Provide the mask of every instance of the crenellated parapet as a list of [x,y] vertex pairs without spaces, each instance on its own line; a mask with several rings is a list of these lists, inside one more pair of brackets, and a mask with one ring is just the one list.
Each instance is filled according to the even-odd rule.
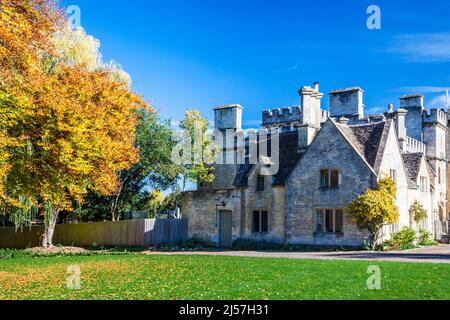
[[263,127],[273,126],[279,124],[290,124],[296,122],[298,123],[302,121],[301,107],[297,106],[293,106],[295,107],[278,108],[270,110],[264,110],[262,114],[262,119]]
[[446,112],[444,110],[440,109],[432,109],[429,114],[425,114],[423,119],[424,125],[433,125],[440,124],[445,127],[447,127],[448,120],[448,116]]
[[423,143],[410,137],[406,137],[405,145],[405,149],[403,151],[410,153],[423,153],[425,156],[427,153],[427,148],[426,144]]

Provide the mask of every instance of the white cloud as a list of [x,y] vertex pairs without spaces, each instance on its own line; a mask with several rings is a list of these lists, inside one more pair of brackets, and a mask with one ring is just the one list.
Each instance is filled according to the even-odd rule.
[[440,93],[445,92],[448,88],[450,91],[450,87],[445,87],[425,86],[412,86],[410,87],[400,87],[393,90],[393,91],[398,92],[420,93],[424,94],[427,93]]
[[442,33],[431,33],[409,34],[400,35],[394,38],[391,47],[388,51],[400,54],[409,62],[429,63],[444,62],[450,62],[450,32],[444,32]]
[[[432,99],[428,102],[428,105],[432,108],[446,108],[447,98],[445,94],[442,95],[440,95]],[[449,102],[450,104],[450,101]]]
[[377,114],[381,114],[388,111],[387,105],[386,107],[377,106],[373,106],[375,107],[371,107],[367,108],[367,110],[368,114],[372,114],[373,115]]

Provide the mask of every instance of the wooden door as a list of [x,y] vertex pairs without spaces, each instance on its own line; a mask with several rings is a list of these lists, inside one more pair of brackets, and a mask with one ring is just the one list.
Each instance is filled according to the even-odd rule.
[[225,248],[230,248],[232,245],[232,212],[230,211],[220,211],[219,216],[219,243],[220,247]]

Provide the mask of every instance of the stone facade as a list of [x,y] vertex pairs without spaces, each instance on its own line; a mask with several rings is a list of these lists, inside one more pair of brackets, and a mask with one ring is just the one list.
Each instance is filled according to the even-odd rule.
[[[450,158],[447,113],[442,110],[426,110],[423,95],[402,96],[397,112],[391,104],[386,113],[379,115],[364,115],[363,90],[358,87],[331,91],[330,96],[330,112],[321,108],[322,95],[319,90],[319,86],[316,82],[312,87],[307,86],[299,90],[302,106],[262,111],[262,125],[265,130],[277,130],[279,134],[279,157],[266,158],[264,153],[256,156],[260,161],[255,164],[250,163],[249,150],[253,150],[250,139],[245,140],[245,163],[216,165],[216,182],[207,186],[200,186],[198,191],[185,193],[182,202],[182,214],[189,218],[189,236],[220,245],[226,238],[223,233],[229,232],[233,241],[240,239],[294,244],[361,246],[368,236],[367,230],[360,229],[352,220],[346,209],[349,203],[370,188],[376,187],[378,181],[388,175],[396,181],[398,191],[397,204],[400,214],[398,223],[386,228],[384,237],[389,238],[391,234],[410,224],[409,209],[415,201],[419,201],[428,212],[428,218],[419,225],[437,235],[435,227],[442,220],[447,218],[447,189],[450,185],[448,162]],[[216,130],[242,132],[242,107],[237,104],[216,108]],[[278,171],[272,175],[266,175],[264,168],[276,158]],[[223,149],[229,153],[243,152],[237,146],[224,144]],[[226,226],[220,216],[227,213],[232,214],[231,225]]]
[[[376,185],[376,175],[365,163],[340,132],[335,123],[331,121],[326,123],[287,181],[286,186],[286,242],[293,244],[361,245],[362,241],[366,236],[355,224],[351,222],[351,218],[344,211],[344,228],[343,233],[339,234],[316,233],[314,226],[315,214],[317,209],[345,209],[349,202],[354,200],[356,194],[360,194],[369,188]],[[338,169],[341,174],[339,188],[333,189],[321,189],[319,172],[324,169]],[[328,143],[331,139],[334,143]]]

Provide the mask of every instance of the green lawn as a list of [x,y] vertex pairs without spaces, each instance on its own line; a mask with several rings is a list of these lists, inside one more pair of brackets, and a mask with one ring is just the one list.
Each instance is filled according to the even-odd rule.
[[[0,261],[0,299],[450,299],[450,264],[423,264],[351,261],[324,261],[201,256],[135,255],[134,254],[77,257],[27,258],[16,258]],[[380,266],[382,274],[382,289],[378,291],[367,290],[366,282],[369,276],[366,269],[372,265]],[[81,270],[81,289],[77,291],[66,289],[67,267],[71,265],[78,265]]]

